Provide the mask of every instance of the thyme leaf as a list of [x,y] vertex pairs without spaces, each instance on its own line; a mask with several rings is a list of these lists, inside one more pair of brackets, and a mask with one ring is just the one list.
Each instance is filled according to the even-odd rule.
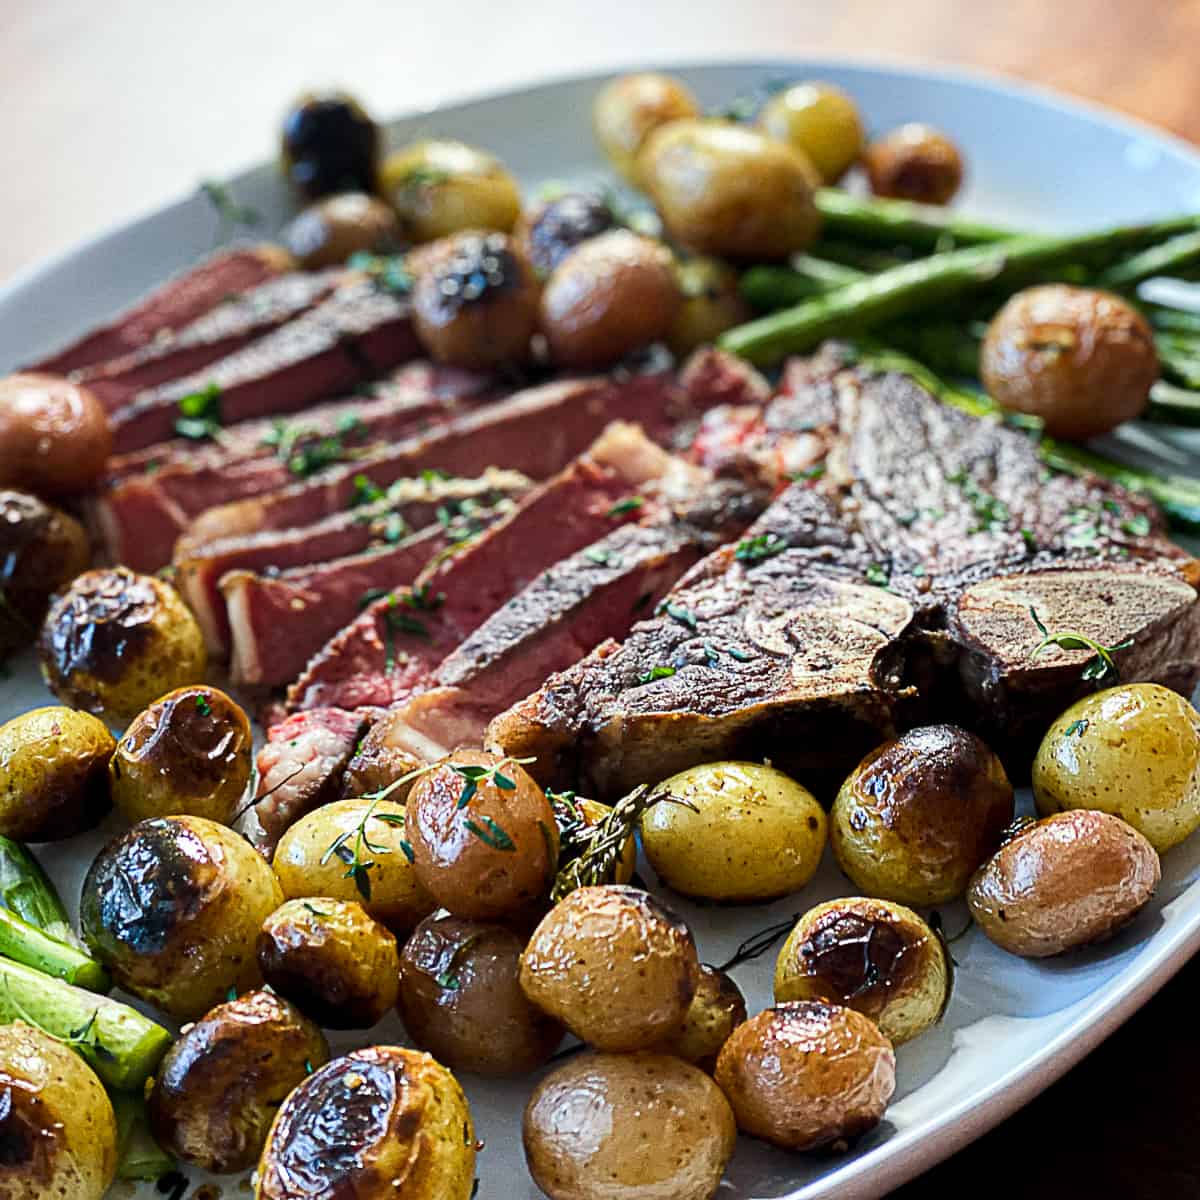
[[1067,650],[1090,650],[1093,656],[1085,663],[1082,674],[1083,680],[1093,682],[1119,681],[1119,672],[1113,656],[1117,651],[1127,648],[1133,644],[1132,638],[1127,638],[1111,646],[1105,646],[1096,640],[1076,631],[1049,632],[1031,605],[1030,614],[1043,639],[1031,651],[1030,657],[1035,658],[1052,645]]

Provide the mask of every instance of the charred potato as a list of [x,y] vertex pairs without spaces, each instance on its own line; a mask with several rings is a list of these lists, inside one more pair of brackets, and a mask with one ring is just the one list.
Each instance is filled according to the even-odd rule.
[[656,1048],[660,1052],[674,1056],[692,1064],[711,1074],[714,1070],[721,1049],[735,1028],[748,1018],[745,998],[735,982],[725,972],[702,963],[697,989],[688,1010],[682,1027]]
[[559,837],[553,809],[539,786],[520,764],[482,751],[463,750],[415,782],[406,807],[406,835],[413,852],[417,878],[438,904],[458,916],[487,920],[519,914],[547,895],[558,867]]
[[[374,723],[359,743],[343,777],[343,797],[358,798],[396,785],[400,779],[425,765],[408,747],[402,736],[407,727],[399,713],[387,713]],[[411,780],[389,792],[388,799],[395,804],[403,805],[413,784]]]
[[681,295],[670,252],[659,243],[626,230],[613,230],[586,241],[563,260],[550,276],[541,297],[540,323],[554,361],[565,367],[594,367],[611,363],[667,335],[681,306]]
[[521,212],[520,192],[513,177],[493,155],[455,140],[420,141],[387,157],[382,170],[382,193],[398,214],[403,231],[414,242],[425,242],[469,230],[492,230],[504,233],[511,231]]
[[1187,838],[1200,824],[1200,716],[1187,699],[1159,684],[1145,683],[1115,687],[1083,698],[1064,712],[1047,732],[1034,761],[1032,781],[1038,812],[1043,815],[1083,808],[1113,813],[1141,832],[1160,854]]
[[682,1026],[700,982],[699,964],[692,935],[684,923],[644,890],[620,885],[577,888],[545,916],[534,932],[522,957],[520,981],[526,996],[543,1011],[565,1025],[576,1036],[600,1049],[616,1052],[650,1048],[675,1034]]
[[437,360],[470,369],[485,369],[523,361],[529,356],[529,344],[537,322],[538,286],[531,268],[514,250],[505,234],[465,232],[432,247],[416,271],[412,297],[415,327],[424,346]]
[[843,1151],[855,1139],[877,1126],[895,1089],[895,1055],[890,1042],[872,1021],[852,1009],[808,1001],[779,1004],[752,1018],[735,1030],[720,1053],[715,1079],[731,1103],[739,1130],[787,1149],[802,1151],[824,1146]]
[[112,448],[112,437],[104,407],[86,387],[52,375],[25,372],[0,379],[0,487],[24,489],[46,497],[85,491],[99,481]]
[[709,1077],[691,1065],[665,1055],[645,1052],[629,1055],[590,1053],[568,1062],[541,1081],[526,1106],[522,1137],[530,1173],[543,1192],[553,1200],[712,1200],[735,1147],[736,1129],[729,1102]]
[[766,102],[758,118],[758,123],[769,136],[787,143],[805,156],[826,184],[836,183],[858,159],[864,146],[863,126],[856,104],[844,91],[832,85],[818,82],[802,82],[783,89]]
[[282,134],[282,157],[284,172],[291,184],[302,197],[313,200],[332,193],[354,190],[369,193],[376,191],[380,137],[379,128],[356,99],[344,92],[337,91],[319,94],[307,93],[297,100],[285,117]]
[[107,844],[90,867],[83,885],[80,910],[81,930],[94,955],[109,968],[118,986],[180,1020],[197,1019],[233,990],[246,990],[260,982],[254,944],[263,920],[283,902],[280,886],[269,865],[238,835],[220,824],[195,817],[172,817],[143,821]]
[[51,595],[87,568],[90,556],[87,537],[81,525],[72,517],[31,495],[15,491],[0,491],[0,660],[15,651],[26,647],[45,615]]
[[67,705],[107,716],[112,721],[127,722],[164,692],[202,681],[208,660],[200,627],[176,591],[164,581],[119,567],[89,571],[79,576],[53,604],[42,627],[38,647],[43,675],[51,691]]
[[738,272],[717,260],[700,257],[688,257],[677,265],[677,275],[682,301],[665,340],[676,357],[683,358],[698,347],[714,343],[720,334],[751,319],[754,313],[740,293]]
[[116,744],[105,724],[93,716],[64,707],[51,706],[29,711],[0,726],[0,834],[17,840],[39,842],[68,838],[97,825],[112,807],[107,766]]
[[[404,934],[438,906],[422,885],[404,848],[405,807],[387,800],[359,798],[324,805],[295,823],[281,838],[272,861],[287,899],[319,897],[361,902],[367,913],[394,932]],[[344,854],[353,855],[359,831],[378,849],[362,857],[360,877],[348,872]],[[358,880],[366,877],[366,893]]]
[[156,816],[191,815],[230,825],[237,813],[251,775],[253,738],[247,714],[228,696],[217,689],[202,685],[178,689],[162,697],[134,719],[122,737],[109,764],[113,801],[131,822]]
[[593,127],[598,142],[615,167],[633,184],[640,184],[636,157],[649,135],[656,129],[671,122],[699,116],[701,111],[697,100],[681,81],[663,74],[643,73],[623,76],[611,81],[596,96],[592,109]]
[[1105,812],[1079,810],[1056,814],[1021,828],[974,876],[967,897],[972,915],[989,939],[1009,953],[1035,958],[1051,956],[1109,938],[1131,921],[1151,897],[1162,875],[1158,856],[1148,839],[1122,820]]
[[282,237],[288,250],[304,269],[313,270],[340,265],[356,253],[382,253],[395,250],[401,241],[400,225],[395,213],[384,201],[361,192],[348,192],[323,199],[301,212],[284,230]]
[[183,1163],[218,1175],[246,1171],[256,1163],[279,1105],[311,1072],[329,1060],[328,1046],[320,1030],[287,1001],[269,991],[257,990],[218,1006],[182,1033],[162,1062],[147,1102],[147,1115],[156,1141]]
[[[597,840],[604,837],[604,829],[614,811],[613,807],[588,798],[578,797],[573,792],[557,793],[548,791],[547,796],[551,801],[560,833],[560,852],[558,868],[560,874],[569,864],[580,859]],[[632,880],[637,867],[637,844],[632,832],[616,856],[606,882],[626,884]]]
[[924,124],[910,122],[868,145],[862,158],[871,188],[875,195],[937,205],[947,204],[961,188],[964,172],[963,160],[956,145],[942,133]]
[[116,1173],[118,1157],[116,1122],[111,1102],[95,1073],[68,1046],[24,1022],[18,1021],[0,1027],[0,1192],[6,1200],[103,1200]]
[[272,1126],[258,1169],[255,1200],[326,1200],[332,1180],[358,1200],[470,1200],[474,1184],[476,1142],[470,1111],[463,1092],[452,1074],[426,1054],[395,1046],[374,1046],[337,1058],[304,1080],[283,1103]]
[[396,1003],[399,985],[399,954],[395,935],[368,915],[361,904],[341,899],[290,900],[265,919],[257,941],[257,960],[265,982],[322,1026],[335,1029],[366,1029],[376,1025]]
[[672,238],[702,253],[737,260],[777,260],[806,248],[816,238],[821,221],[813,199],[817,180],[813,167],[795,149],[752,128],[724,122],[688,120],[664,126],[649,137],[638,156],[638,170]]
[[997,757],[977,736],[947,724],[919,728],[870,752],[841,787],[831,812],[831,841],[838,864],[863,893],[918,907],[941,904],[963,895],[972,873],[999,844],[1001,833],[1013,818],[1013,790]]
[[950,979],[946,954],[937,936],[915,911],[891,902],[864,898],[846,898],[819,904],[801,917],[779,953],[775,970],[774,997],[777,1003],[811,1000],[843,1005],[871,1017],[894,1045],[910,1040],[938,1021],[948,1000]]
[[564,1028],[532,1005],[521,990],[519,976],[524,939],[509,927],[458,918],[442,911],[423,920],[406,943],[401,957],[400,1012],[406,1029],[415,1042],[453,1070],[493,1077],[524,1076],[543,1064],[563,1040]]
[[1109,431],[1126,421],[1140,416],[1149,403],[1150,389],[1159,376],[1159,363],[1152,330],[1142,314],[1120,297],[1100,290],[1049,283],[1026,289],[1011,297],[991,321],[980,354],[980,375],[988,392],[1002,407],[1038,416],[1051,435],[1080,441]]
[[759,763],[730,761],[692,767],[660,783],[655,791],[663,798],[648,808],[641,820],[642,843],[649,862],[665,884],[684,895],[728,902],[764,901],[798,891],[809,882],[819,863],[828,834],[824,810],[807,790],[777,769]]
[[514,231],[514,240],[523,255],[540,277],[545,278],[580,244],[617,227],[618,221],[611,207],[603,197],[589,192],[567,192],[542,202],[522,216]]

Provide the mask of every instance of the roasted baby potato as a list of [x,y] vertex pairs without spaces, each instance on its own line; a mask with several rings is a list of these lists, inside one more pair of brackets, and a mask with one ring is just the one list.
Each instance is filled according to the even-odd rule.
[[973,872],[999,844],[1001,833],[1013,818],[1013,791],[998,758],[978,737],[954,726],[936,725],[913,730],[869,753],[842,786],[831,812],[831,843],[840,867],[860,890],[869,895],[921,907],[944,903],[962,895]]
[[667,345],[678,358],[683,358],[698,347],[714,343],[720,334],[751,319],[753,312],[741,295],[736,271],[715,259],[694,256],[683,259],[677,266],[677,277],[682,297],[682,303],[666,336]]
[[791,1150],[808,1150],[823,1146],[840,1151],[879,1123],[895,1088],[895,1054],[889,1041],[872,1021],[849,1007],[807,1001],[778,1004],[736,1028],[719,1055],[715,1079],[731,1103],[740,1131]]
[[710,1074],[714,1071],[719,1052],[733,1030],[748,1018],[745,998],[735,982],[723,971],[701,963],[697,990],[689,1007],[682,1027],[656,1048],[659,1052],[677,1057],[698,1067]]
[[530,339],[536,329],[539,288],[531,267],[515,252],[504,233],[464,232],[433,246],[418,261],[412,297],[415,327],[424,347],[439,361],[471,369],[487,369],[528,359]]
[[563,1027],[531,1004],[520,987],[519,973],[524,939],[509,927],[469,920],[441,911],[423,920],[406,943],[402,951],[399,1008],[406,1029],[415,1042],[451,1069],[494,1077],[525,1075],[544,1064],[565,1036]]
[[45,497],[85,491],[99,480],[112,448],[112,437],[107,417],[99,400],[85,387],[54,375],[26,372],[0,379],[0,487],[23,489]]
[[1200,824],[1200,717],[1189,701],[1172,690],[1152,682],[1115,687],[1083,698],[1067,709],[1046,734],[1034,761],[1032,781],[1037,810],[1043,815],[1084,807],[1115,814],[1143,834],[1160,854],[1187,838]]
[[374,1026],[396,1003],[399,985],[399,952],[394,934],[367,914],[361,904],[349,900],[313,899],[288,901],[266,919],[257,939],[257,960],[265,982],[319,1024],[332,1029],[365,1029]]
[[201,685],[177,689],[158,700],[134,719],[116,747],[109,766],[113,801],[131,822],[156,816],[193,815],[229,825],[237,813],[251,775],[253,738],[247,715],[229,696],[215,688]]
[[291,184],[302,197],[312,200],[334,193],[352,190],[369,193],[376,191],[380,137],[379,128],[355,98],[344,92],[335,91],[318,94],[305,93],[291,106],[284,120],[282,134],[282,159],[284,172]]
[[718,257],[753,261],[781,259],[808,246],[816,238],[821,222],[812,196],[818,180],[813,166],[793,148],[750,127],[712,120],[675,121],[650,135],[638,156],[637,169],[671,236],[689,248]]
[[620,228],[589,239],[564,258],[548,279],[541,297],[540,324],[554,361],[564,367],[595,367],[611,363],[667,335],[683,302],[670,251],[656,241]]
[[519,217],[521,208],[520,192],[514,178],[492,154],[453,140],[419,141],[387,157],[382,168],[382,193],[398,214],[404,234],[414,242],[425,242],[469,230],[510,232]]
[[1149,402],[1150,389],[1161,373],[1152,329],[1140,312],[1118,296],[1094,289],[1054,283],[1024,289],[1010,298],[991,321],[980,354],[980,375],[990,396],[1003,407],[1041,417],[1048,434],[1080,441],[1107,432],[1126,421],[1140,416]]
[[44,622],[38,644],[43,676],[52,692],[67,705],[107,716],[111,721],[127,722],[165,692],[203,680],[208,660],[200,627],[176,591],[164,581],[119,567],[89,571],[79,576],[53,604]]
[[345,1194],[359,1200],[470,1200],[474,1184],[476,1142],[469,1106],[454,1076],[427,1054],[395,1046],[374,1046],[337,1058],[304,1080],[285,1101],[278,1112],[259,1163],[255,1200],[326,1200],[332,1179]]
[[0,659],[27,646],[44,617],[52,594],[86,569],[90,556],[87,536],[78,521],[34,496],[21,492],[0,490]]
[[112,807],[107,766],[116,744],[105,724],[91,715],[60,706],[49,706],[27,712],[0,726],[0,834],[22,841],[42,842],[68,838],[97,825]]
[[384,253],[396,250],[401,240],[400,225],[395,213],[384,201],[361,192],[345,192],[319,201],[300,213],[283,231],[282,239],[288,250],[305,270],[313,270],[340,265],[356,253]]
[[147,1102],[147,1114],[156,1141],[183,1163],[218,1174],[246,1171],[256,1163],[279,1105],[312,1071],[324,1065],[330,1054],[320,1029],[284,999],[266,990],[256,990],[218,1006],[184,1031],[163,1060]]
[[684,895],[729,902],[765,901],[801,890],[813,876],[824,849],[827,833],[826,815],[809,791],[773,767],[751,762],[727,761],[692,767],[663,781],[655,790],[663,798],[648,808],[641,820],[642,843],[650,863],[665,884]]
[[[557,793],[548,791],[547,796],[554,810],[560,837],[559,874],[572,862],[577,860],[604,836],[605,828],[612,822],[613,807],[588,798],[578,797],[572,792]],[[606,882],[626,884],[632,880],[637,864],[637,847],[635,838],[631,833],[615,857]]]
[[942,133],[924,124],[908,123],[870,143],[862,156],[872,192],[876,195],[943,206],[952,199],[961,186],[964,172],[963,160],[956,145]]
[[[396,933],[406,933],[438,906],[417,878],[416,871],[404,849],[404,806],[385,800],[358,798],[323,805],[294,824],[281,838],[272,861],[287,899],[319,897],[361,902],[367,913]],[[368,853],[364,846],[368,838],[374,848]],[[355,864],[363,869],[356,873],[352,869]],[[360,833],[364,840],[358,853]]]
[[920,916],[907,907],[887,901],[855,897],[821,903],[801,917],[779,953],[775,970],[774,995],[776,1002],[812,1000],[844,1005],[872,1018],[895,1046],[911,1039],[938,1021],[948,1000],[950,979],[946,954],[939,939]]
[[976,874],[966,897],[973,917],[990,939],[1009,953],[1035,958],[1050,956],[1106,939],[1128,924],[1150,899],[1161,877],[1160,861],[1150,841],[1124,821],[1105,812],[1079,810],[1055,814],[1020,829]]
[[701,111],[697,100],[681,81],[663,74],[642,73],[622,76],[610,82],[596,96],[592,108],[593,128],[598,142],[615,167],[632,183],[640,185],[636,157],[649,135],[656,129],[670,122],[699,116]]
[[857,106],[845,92],[833,85],[819,82],[800,82],[777,93],[764,105],[757,122],[769,136],[787,143],[806,157],[826,184],[836,183],[857,160],[864,146],[864,132]]
[[[405,744],[402,732],[407,729],[399,713],[387,713],[374,722],[359,743],[343,777],[343,797],[358,798],[390,787],[422,766],[423,762]],[[404,805],[412,785],[411,780],[389,792],[388,799],[395,804]]]
[[610,205],[601,195],[585,192],[566,192],[542,202],[522,215],[514,231],[514,242],[538,275],[544,279],[580,244],[617,227],[617,218]]
[[410,793],[406,813],[406,835],[414,856],[417,878],[438,903],[456,915],[484,920],[519,914],[548,893],[557,868],[559,837],[553,809],[540,787],[520,764],[483,751],[464,750],[417,780]]
[[115,1175],[118,1161],[117,1128],[112,1105],[101,1083],[87,1064],[68,1046],[20,1020],[0,1027],[0,1194],[7,1200],[103,1200]]
[[646,1052],[628,1055],[589,1053],[564,1064],[540,1082],[526,1106],[522,1137],[530,1173],[543,1192],[553,1200],[712,1200],[734,1150],[737,1132],[728,1101],[709,1077],[691,1065],[667,1055]]
[[263,920],[284,901],[280,886],[270,867],[237,833],[212,821],[190,816],[144,820],[108,843],[90,867],[81,890],[80,921],[85,940],[121,987],[181,1021],[197,1019],[233,990],[247,990],[260,982],[254,945]]
[[649,1048],[674,1035],[682,1027],[701,978],[693,936],[685,924],[647,892],[626,885],[579,887],[550,911],[536,928],[522,957],[520,979],[525,995],[543,1011],[563,1023],[576,1036],[600,1049],[617,1052]]

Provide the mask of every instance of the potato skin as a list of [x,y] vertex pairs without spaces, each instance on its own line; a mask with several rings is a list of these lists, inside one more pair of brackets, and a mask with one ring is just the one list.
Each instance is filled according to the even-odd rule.
[[1080,807],[1116,814],[1144,835],[1160,854],[1186,839],[1200,824],[1200,716],[1186,698],[1156,683],[1117,686],[1085,697],[1066,710],[1048,730],[1035,758],[1031,780],[1038,811],[1043,816]]
[[383,200],[360,192],[346,192],[325,198],[302,211],[285,229],[282,236],[287,248],[305,270],[313,270],[340,265],[357,252],[384,252],[397,247],[401,239],[400,225],[395,213]]
[[258,1158],[279,1105],[309,1074],[329,1060],[329,1048],[319,1028],[285,1000],[269,991],[259,989],[216,1007],[182,1033],[162,1062],[147,1101],[147,1113],[156,1141],[184,1163],[219,1175],[251,1169]]
[[666,336],[668,347],[681,360],[700,346],[713,344],[721,333],[752,318],[754,314],[750,305],[741,297],[738,273],[719,260],[692,256],[677,264],[677,277],[682,297],[682,303]]
[[107,727],[96,717],[61,706],[46,706],[25,713],[0,726],[0,834],[22,841],[50,841],[69,838],[98,824],[112,806],[107,766],[116,744]]
[[731,1103],[739,1130],[787,1149],[805,1151],[825,1145],[840,1151],[879,1123],[895,1088],[895,1054],[889,1041],[870,1019],[848,1008],[811,1001],[780,1004],[753,1017],[734,1031],[721,1052],[715,1079]]
[[112,1105],[99,1079],[73,1050],[24,1022],[18,1021],[0,1027],[0,1143],[5,1149],[0,1158],[0,1195],[9,1200],[102,1200],[114,1178],[118,1162],[117,1129]]
[[747,1019],[747,1005],[741,990],[728,974],[706,964],[701,964],[698,985],[682,1026],[655,1049],[659,1052],[679,1058],[696,1066],[709,1074],[713,1073],[720,1050],[735,1028]]
[[51,691],[65,703],[125,723],[165,692],[202,681],[208,662],[201,629],[177,592],[164,581],[119,567],[85,572],[54,602],[44,623],[38,645],[43,675]]
[[1002,407],[1037,415],[1051,435],[1080,441],[1107,432],[1145,411],[1150,391],[1160,372],[1152,331],[1142,314],[1120,297],[1095,289],[1052,284],[1028,288],[1011,297],[991,321],[980,354],[980,375],[988,392]]
[[681,81],[665,74],[642,73],[622,76],[609,82],[596,96],[592,108],[593,128],[598,142],[613,164],[629,182],[641,186],[637,158],[639,151],[654,130],[670,122],[700,116],[701,109],[696,99]]
[[924,124],[912,123],[901,126],[869,144],[863,154],[863,163],[874,195],[937,205],[947,204],[961,187],[964,171],[963,161],[955,144],[942,133]]
[[946,1006],[950,981],[947,960],[941,942],[921,917],[909,908],[887,901],[853,897],[820,904],[802,916],[778,954],[774,980],[775,1002],[814,1000],[847,1006],[874,1020],[894,1046],[909,1040],[937,1022]]
[[644,1052],[630,1055],[589,1053],[567,1062],[541,1081],[525,1107],[523,1138],[527,1163],[534,1180],[551,1200],[712,1200],[736,1143],[736,1127],[728,1101],[707,1075],[681,1060],[660,1054]]
[[648,893],[622,884],[578,888],[550,911],[536,928],[522,957],[520,981],[526,996],[543,1011],[563,1023],[574,1035],[602,1050],[617,1052],[650,1048],[677,1032],[683,1023],[699,983],[699,965],[693,936],[684,923]]
[[580,244],[617,227],[616,217],[611,207],[602,196],[588,192],[567,192],[540,203],[522,215],[514,231],[513,240],[539,277],[545,278]]
[[476,1149],[474,1129],[467,1101],[453,1075],[428,1055],[396,1046],[374,1046],[337,1058],[310,1076],[291,1093],[278,1112],[259,1163],[255,1200],[325,1200],[330,1194],[330,1180],[339,1180],[339,1193],[360,1200],[470,1200],[474,1181]]
[[[553,810],[540,787],[522,766],[483,751],[465,749],[415,782],[406,808],[406,835],[414,853],[417,878],[441,906],[460,916],[485,920],[517,914],[547,894],[557,868],[559,837]],[[496,768],[516,786],[504,789],[490,778],[479,779],[467,803],[460,805],[467,782],[452,766]]]
[[109,766],[112,794],[118,809],[133,822],[155,816],[192,815],[230,825],[246,792],[252,768],[253,737],[246,713],[222,690],[201,685],[177,689],[162,697],[134,719],[121,738]]
[[548,278],[540,301],[540,323],[554,361],[563,367],[596,367],[611,363],[667,335],[683,302],[670,251],[656,241],[619,228],[590,239],[568,254]]
[[726,761],[692,767],[663,781],[656,790],[666,798],[647,809],[640,822],[644,853],[664,884],[685,895],[727,902],[761,902],[798,891],[810,881],[819,863],[827,838],[827,818],[810,792],[778,770],[757,762]]
[[764,106],[758,118],[758,124],[772,137],[788,143],[807,157],[826,184],[836,183],[856,161],[863,149],[864,135],[860,116],[853,100],[842,90],[832,85],[818,82],[803,82],[791,86],[773,96]]
[[[272,862],[287,899],[319,897],[361,902],[366,912],[395,933],[406,933],[438,905],[419,881],[412,863],[403,851],[405,806],[387,800],[373,801],[366,797],[325,804],[293,825],[281,838]],[[388,847],[387,853],[371,853],[373,866],[369,868],[370,897],[363,897],[353,879],[346,876],[346,864],[328,849],[344,834],[353,837],[369,811],[372,815],[363,829],[374,845]]]
[[0,487],[18,487],[46,497],[84,491],[96,483],[104,469],[112,447],[112,437],[105,411],[97,398],[87,388],[56,376],[38,373],[20,373],[0,379]]
[[97,958],[108,967],[119,986],[181,1021],[199,1018],[233,990],[247,990],[260,982],[254,943],[263,920],[284,901],[275,873],[243,838],[223,825],[191,816],[144,820],[108,843],[90,867],[83,884],[80,911],[82,934]]
[[638,170],[672,238],[703,253],[738,260],[774,260],[805,248],[816,238],[821,222],[812,196],[818,179],[813,166],[793,148],[750,127],[712,120],[677,121],[652,133],[638,155]]
[[920,908],[945,903],[963,894],[973,872],[999,844],[1001,833],[1013,818],[1013,790],[996,755],[976,736],[951,725],[934,725],[913,730],[867,754],[840,789],[831,813],[831,843],[840,867],[863,893]]
[[406,1029],[415,1042],[451,1069],[492,1077],[524,1076],[544,1064],[564,1038],[564,1028],[531,1004],[520,987],[520,960],[525,940],[508,926],[473,921],[440,911],[423,920],[406,943],[402,951],[399,1008]]
[[399,984],[399,953],[395,935],[368,915],[360,903],[327,899],[289,900],[267,918],[258,936],[256,950],[258,963],[265,982],[322,1026],[335,1029],[365,1029],[374,1026],[396,1003]]
[[[400,727],[404,726],[399,713],[387,713],[374,723],[360,742],[346,769],[343,779],[343,797],[358,798],[396,784],[398,780],[424,765],[423,761],[406,748],[400,737]],[[389,793],[388,801],[403,806],[411,789],[412,780]]]
[[991,941],[1010,953],[1033,958],[1048,957],[1109,938],[1131,921],[1152,896],[1162,874],[1158,856],[1148,839],[1121,819],[1105,812],[1077,810],[1052,815],[1019,831],[974,875],[967,897],[972,915]]

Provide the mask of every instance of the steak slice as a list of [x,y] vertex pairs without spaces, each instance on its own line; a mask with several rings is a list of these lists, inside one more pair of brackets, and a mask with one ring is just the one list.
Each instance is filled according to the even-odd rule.
[[219,252],[155,290],[112,322],[91,331],[59,351],[23,369],[65,375],[136,350],[154,340],[161,332],[182,328],[233,295],[255,287],[290,267],[290,257],[277,246],[266,244]]
[[399,481],[383,499],[347,510],[311,526],[196,544],[188,538],[181,542],[174,563],[176,584],[198,619],[212,657],[223,657],[229,653],[230,627],[220,581],[228,574],[238,571],[278,573],[361,554],[373,547],[386,550],[407,531],[417,531],[437,522],[442,509],[454,510],[491,493],[514,494],[525,489],[529,482],[515,472],[491,471],[472,481],[431,476]]
[[90,501],[89,516],[111,558],[143,571],[155,570],[170,560],[176,543],[194,518],[215,505],[285,487],[303,473],[314,473],[328,460],[335,462],[356,458],[373,445],[412,435],[450,419],[453,414],[484,402],[491,394],[482,378],[421,363],[403,369],[376,387],[371,396],[349,398],[310,409],[291,422],[278,419],[246,422],[227,430],[220,445],[187,452],[185,448],[196,444],[172,442],[114,460],[109,476],[124,474]]
[[229,572],[219,580],[230,626],[230,669],[233,683],[274,687],[292,681],[311,658],[336,633],[351,622],[374,595],[408,585],[436,555],[479,534],[514,508],[511,497],[525,491],[529,483],[519,476],[508,487],[493,486],[471,498],[439,507],[439,522],[389,543],[389,521],[377,519],[371,526],[380,539],[361,552],[314,565],[261,574],[243,570]]
[[322,304],[198,373],[143,392],[112,415],[115,452],[124,453],[173,438],[182,398],[212,388],[218,389],[222,423],[227,424],[263,416],[293,412],[330,395],[343,392],[417,355],[419,348],[412,326],[407,301],[375,288],[369,281],[360,280],[344,285]]
[[210,311],[179,330],[162,332],[152,341],[131,352],[75,372],[75,380],[88,386],[108,412],[115,412],[142,391],[191,374],[246,345],[250,341],[298,316],[326,297],[345,276],[345,271],[334,270],[315,273],[293,272],[270,279],[256,287],[225,299]]

